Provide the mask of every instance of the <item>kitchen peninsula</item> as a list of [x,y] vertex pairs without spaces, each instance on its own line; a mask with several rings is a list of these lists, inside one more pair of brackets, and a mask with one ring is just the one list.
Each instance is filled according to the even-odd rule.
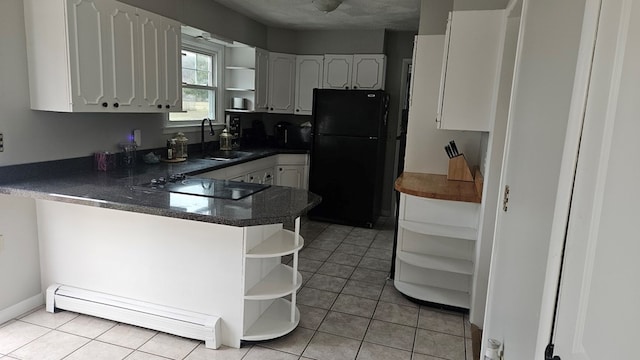
[[[297,270],[297,254],[304,242],[299,233],[299,217],[320,202],[320,197],[305,190],[274,185],[239,200],[232,200],[159,191],[138,186],[155,178],[183,172],[193,177],[228,166],[233,162],[193,159],[183,163],[146,165],[109,172],[79,171],[50,171],[61,167],[60,163],[32,164],[1,168],[0,194],[32,198],[36,201],[42,287],[47,293],[47,310],[63,309],[151,328],[186,337],[204,340],[207,347],[216,348],[221,345],[240,347],[240,340],[261,340],[281,336],[293,330],[300,320],[295,295],[303,280]],[[292,255],[292,267],[282,264],[281,256]],[[282,224],[294,222],[296,231],[284,230]],[[263,152],[242,161],[271,155]]]

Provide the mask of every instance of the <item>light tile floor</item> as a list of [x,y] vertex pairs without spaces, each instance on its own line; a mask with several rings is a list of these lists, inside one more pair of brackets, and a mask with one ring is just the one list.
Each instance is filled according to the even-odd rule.
[[[286,360],[305,359],[328,360],[374,359],[389,360],[472,360],[470,327],[466,315],[433,309],[410,301],[397,292],[388,278],[392,254],[394,222],[392,218],[382,218],[373,230],[304,220],[300,230],[305,239],[305,247],[300,251],[299,267],[305,281],[297,296],[301,319],[298,328],[284,337],[270,341],[244,343],[240,349],[224,347],[218,350],[205,349],[201,342],[71,312],[47,313],[41,308],[19,318],[0,325],[0,359],[69,360],[98,360],[117,359],[140,360],[182,359],[191,360]],[[284,258],[283,262],[290,262],[291,258]]]

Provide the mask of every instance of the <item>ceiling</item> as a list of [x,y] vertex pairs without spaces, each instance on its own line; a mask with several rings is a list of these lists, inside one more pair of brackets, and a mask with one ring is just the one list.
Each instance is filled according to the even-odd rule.
[[336,29],[358,29],[367,30],[383,28],[400,31],[417,31],[419,26],[420,8],[420,0],[346,0],[333,12],[325,13],[315,8],[311,0],[214,0],[217,2],[268,26],[280,28],[303,30]]

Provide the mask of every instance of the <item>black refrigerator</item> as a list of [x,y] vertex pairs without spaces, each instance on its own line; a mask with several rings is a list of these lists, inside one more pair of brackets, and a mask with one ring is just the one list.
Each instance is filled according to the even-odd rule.
[[381,90],[349,90],[315,89],[313,104],[313,138],[311,155],[309,189],[322,197],[322,202],[308,213],[311,219],[362,227],[373,227],[380,213],[383,180],[389,95]]

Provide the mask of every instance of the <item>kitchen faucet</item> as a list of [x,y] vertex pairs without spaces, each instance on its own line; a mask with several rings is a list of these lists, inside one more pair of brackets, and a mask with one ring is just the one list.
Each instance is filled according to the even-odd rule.
[[201,125],[201,144],[202,156],[205,156],[206,146],[204,140],[204,125],[206,121],[208,121],[210,129],[209,133],[210,137],[214,135],[214,131],[212,123],[212,119],[206,118],[202,120]]

